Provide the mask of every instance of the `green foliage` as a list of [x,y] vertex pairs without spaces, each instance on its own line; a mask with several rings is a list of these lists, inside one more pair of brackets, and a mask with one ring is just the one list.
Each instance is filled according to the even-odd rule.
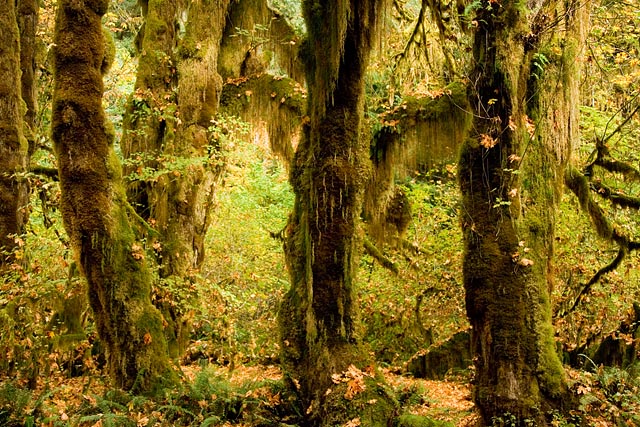
[[235,27],[235,31],[234,37],[244,37],[248,41],[249,45],[249,50],[253,50],[266,43],[269,42],[269,33],[270,29],[264,25],[260,24],[254,24],[254,26],[251,30],[237,27]]
[[[64,233],[59,212],[52,210],[45,195],[40,198],[33,196],[29,231],[26,235],[16,237],[19,244],[15,254],[18,261],[11,268],[10,272],[0,277],[0,346],[3,356],[0,362],[0,376],[8,374],[27,381],[33,388],[41,375],[46,375],[63,367],[70,368],[69,361],[77,356],[74,349],[77,344],[78,352],[87,340],[82,336],[66,341],[67,334],[77,334],[76,330],[70,330],[75,314],[80,320],[87,306],[71,307],[69,303],[84,292],[84,283],[74,275],[70,276],[71,255],[64,239],[60,238]],[[57,185],[45,190],[56,197]]]
[[461,270],[462,241],[458,228],[458,198],[457,185],[454,179],[455,169],[451,164],[425,175],[419,175],[402,183],[412,207],[413,219],[405,239],[412,249],[390,245],[384,248],[388,256],[401,267],[398,275],[393,274],[367,255],[363,256],[358,279],[358,288],[362,313],[366,325],[365,338],[377,355],[378,360],[397,366],[406,361],[417,351],[426,348],[433,343],[440,343],[458,331],[468,328],[464,310]]
[[510,413],[506,413],[500,416],[496,416],[491,419],[491,427],[517,427],[524,426],[529,427],[533,427],[537,424],[532,420],[527,419],[523,420],[518,419],[518,417]]
[[[137,181],[156,182],[162,176],[179,177],[187,172],[190,168],[197,167],[213,168],[222,166],[224,161],[224,150],[231,149],[240,141],[238,138],[247,134],[247,124],[234,117],[219,115],[212,122],[208,129],[208,140],[209,144],[202,148],[203,156],[192,153],[188,155],[175,155],[167,153],[163,153],[157,156],[149,152],[132,153],[128,158],[123,160],[123,164],[133,171],[125,177],[130,181]],[[134,113],[142,115],[149,114],[149,109],[146,102],[134,99],[134,105],[140,104],[134,108]]]
[[292,26],[298,35],[303,35],[306,31],[305,23],[302,17],[301,4],[302,2],[294,0],[270,0],[268,3],[271,8],[278,11],[279,13],[283,14]]
[[9,381],[0,385],[0,425],[10,427],[24,425],[34,425],[33,417],[28,416],[29,408],[32,398],[31,392],[20,387],[13,381]]
[[213,321],[222,326],[226,337],[223,346],[240,357],[275,357],[277,353],[277,337],[272,333],[279,301],[289,283],[279,237],[286,223],[286,218],[293,204],[293,194],[288,183],[286,170],[264,147],[257,144],[238,141],[230,147],[227,162],[227,171],[224,178],[225,186],[218,194],[217,214],[212,223],[207,239],[209,255],[203,267],[204,277],[217,291],[223,302],[224,309],[215,316],[204,317],[196,322],[200,331],[211,330]]
[[578,409],[580,414],[575,414],[571,421],[579,425],[578,419],[588,420],[598,414],[612,423],[619,426],[636,425],[640,422],[640,365],[637,363],[625,369],[621,369],[616,367],[596,366],[587,357],[588,367],[593,370],[588,371],[572,372],[571,376],[573,379],[572,390],[578,396],[579,402]]
[[543,77],[545,71],[545,67],[551,62],[544,53],[538,52],[533,55],[532,62],[532,69],[531,73],[533,77],[537,80]]

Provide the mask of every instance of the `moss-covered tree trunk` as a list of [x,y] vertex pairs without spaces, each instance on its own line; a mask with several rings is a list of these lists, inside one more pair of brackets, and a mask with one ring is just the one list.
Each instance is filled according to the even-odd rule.
[[17,0],[17,19],[20,32],[21,92],[26,107],[26,111],[24,116],[25,134],[29,144],[29,155],[31,155],[35,149],[35,119],[37,111],[36,70],[36,32],[38,23],[39,5],[37,0]]
[[0,99],[0,273],[13,261],[12,252],[16,246],[15,235],[21,234],[27,219],[28,188],[25,178],[21,175],[26,169],[28,145],[23,133],[23,113],[21,95],[19,31],[17,21],[16,9],[14,0],[1,1],[0,24]]
[[303,3],[308,32],[305,50],[309,91],[309,107],[310,123],[306,126],[292,166],[291,181],[296,196],[294,209],[289,222],[285,250],[291,281],[291,288],[283,300],[280,316],[283,350],[282,358],[286,373],[296,385],[304,403],[310,425],[336,425],[345,423],[360,413],[362,425],[387,425],[391,407],[373,376],[362,375],[362,391],[356,387],[356,393],[345,392],[343,380],[359,377],[358,370],[349,370],[350,365],[363,370],[371,361],[360,346],[357,329],[357,308],[354,286],[359,245],[359,231],[364,189],[370,170],[367,139],[363,134],[364,74],[378,21],[384,15],[383,2],[374,0],[348,0],[321,4],[311,1]]
[[[218,53],[226,16],[229,0],[212,2],[194,1],[185,3],[163,0],[143,1],[145,23],[141,39],[140,56],[135,88],[125,119],[125,130],[122,143],[124,156],[133,164],[126,171],[130,174],[137,174],[141,170],[152,170],[151,174],[142,173],[129,184],[129,195],[137,211],[159,234],[154,236],[160,278],[172,281],[178,289],[193,277],[204,260],[204,240],[209,224],[215,188],[222,171],[222,159],[211,121],[218,109],[222,81],[217,72]],[[179,356],[188,338],[188,325],[173,301],[176,297],[160,289],[157,301],[169,326],[167,330],[171,355]],[[179,38],[177,23],[179,17],[186,19],[183,37]]]
[[[472,129],[463,146],[459,164],[460,185],[463,199],[462,222],[465,246],[463,269],[467,313],[472,326],[472,347],[476,372],[473,396],[485,422],[515,419],[515,425],[545,425],[545,411],[560,407],[567,395],[564,370],[555,351],[549,297],[552,274],[554,212],[561,188],[562,171],[570,156],[577,131],[577,69],[575,65],[585,20],[584,8],[573,2],[561,11],[561,2],[544,3],[512,1],[497,3],[484,0],[477,16],[473,52],[475,63],[470,79],[472,83],[469,98],[474,110]],[[557,11],[566,13],[566,20],[558,20],[552,30],[543,31],[549,25],[548,16],[556,16]]]
[[105,34],[102,29],[101,18],[108,8],[108,0],[79,1],[61,0],[58,5],[55,34],[55,75],[52,123],[54,146],[57,157],[62,195],[61,209],[65,226],[70,237],[73,249],[88,283],[90,305],[94,311],[98,333],[107,350],[108,369],[116,386],[150,393],[173,377],[168,357],[161,316],[150,300],[151,278],[139,243],[135,238],[129,223],[126,197],[120,165],[113,148],[113,133],[102,109],[103,75],[108,67],[105,51]]
[[[208,2],[204,1],[189,2],[183,10],[180,2],[152,0],[144,3],[145,22],[135,89],[125,121],[125,133],[122,144],[125,156],[134,163],[127,171],[135,173],[138,167],[151,167],[161,172],[153,176],[142,176],[130,185],[130,194],[137,211],[160,232],[162,277],[187,277],[202,264],[204,254],[204,236],[209,224],[209,216],[215,184],[220,173],[220,162],[215,141],[209,129],[213,116],[217,111],[222,82],[217,72],[217,58],[229,1]],[[187,18],[184,37],[179,41],[177,31],[177,21],[180,14]]]

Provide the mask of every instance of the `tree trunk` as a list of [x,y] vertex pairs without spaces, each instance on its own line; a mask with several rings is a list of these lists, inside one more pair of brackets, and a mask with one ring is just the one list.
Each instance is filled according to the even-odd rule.
[[[472,348],[476,370],[474,398],[486,425],[514,416],[517,425],[545,425],[545,412],[562,404],[567,390],[563,369],[555,350],[549,298],[551,284],[555,206],[560,194],[562,171],[569,159],[577,134],[577,56],[584,38],[585,8],[573,4],[567,5],[565,21],[560,20],[552,31],[542,32],[548,16],[554,16],[561,3],[529,4],[530,10],[521,2],[492,3],[483,1],[476,20],[478,26],[474,35],[474,59],[476,64],[470,79],[473,85],[469,98],[474,110],[472,130],[464,144],[459,163],[459,173],[463,202],[462,224],[465,246],[463,270],[467,312],[472,328]],[[556,45],[562,54],[552,54]],[[550,51],[540,51],[541,45]]]
[[26,169],[26,164],[28,145],[23,133],[23,113],[21,105],[20,58],[19,30],[17,23],[15,0],[9,0],[1,2],[0,23],[2,30],[0,34],[0,272],[4,271],[6,267],[14,261],[13,252],[16,246],[15,236],[22,233],[28,217],[28,188],[26,180],[21,175]]
[[[160,233],[154,236],[160,277],[166,281],[172,281],[175,287],[187,286],[203,262],[205,250],[204,241],[209,225],[214,193],[222,170],[219,142],[211,128],[213,116],[217,113],[222,81],[217,72],[217,58],[229,0],[215,2],[193,1],[183,11],[181,3],[165,0],[151,0],[143,4],[145,23],[141,41],[141,52],[135,88],[125,119],[122,145],[124,155],[133,165],[128,167],[126,173],[139,175],[129,184],[129,196],[139,214]],[[182,353],[187,342],[189,327],[181,309],[174,304],[176,297],[160,287],[156,302],[169,325],[166,330],[172,356],[177,357]],[[184,37],[179,41],[175,23],[182,13],[186,20]],[[143,171],[146,167],[153,171],[148,176]]]
[[[126,172],[136,174],[145,167],[155,170],[157,174],[150,176],[140,176],[129,185],[129,193],[137,211],[159,231],[161,244],[160,273],[162,277],[189,277],[200,267],[204,258],[204,239],[209,223],[209,215],[214,189],[221,172],[218,142],[210,130],[211,120],[217,111],[222,82],[217,72],[217,57],[229,1],[215,2],[192,1],[186,10],[182,11],[178,2],[158,0],[151,0],[143,7],[145,22],[135,92],[132,97],[125,120],[125,131],[122,143],[124,156],[134,163]],[[187,18],[185,35],[182,40],[178,40],[175,27],[178,15],[184,12]]]
[[[304,3],[309,39],[306,46],[310,120],[295,156],[291,179],[296,198],[288,229],[285,250],[292,286],[285,298],[280,315],[284,369],[299,389],[311,425],[333,425],[345,423],[356,416],[354,400],[377,398],[377,404],[363,403],[361,425],[386,426],[393,408],[386,396],[375,394],[379,384],[372,377],[364,376],[362,395],[350,395],[340,388],[342,383],[338,378],[354,379],[371,361],[360,345],[357,333],[357,312],[353,286],[360,240],[358,236],[365,184],[370,171],[367,138],[363,137],[364,75],[378,18],[382,16],[381,3],[374,0],[339,1],[330,7],[309,1]],[[354,365],[356,373],[348,376],[349,366]]]
[[25,132],[29,145],[29,157],[35,151],[35,118],[37,110],[36,75],[36,64],[35,60],[36,44],[36,34],[38,22],[39,6],[37,0],[18,0],[18,14],[17,18],[20,32],[21,93],[26,106],[26,112],[24,116]]
[[94,311],[98,333],[107,350],[109,372],[117,387],[151,393],[174,378],[168,358],[161,316],[150,300],[151,280],[141,243],[135,240],[127,214],[128,205],[122,180],[121,167],[113,148],[113,132],[106,120],[102,105],[103,84],[102,77],[109,67],[105,54],[105,34],[102,29],[101,18],[108,8],[108,0],[81,1],[63,0],[59,2],[56,19],[55,44],[55,76],[52,118],[52,130],[55,150],[58,160],[61,190],[61,209],[65,226],[70,237],[73,249],[88,283],[90,305]]

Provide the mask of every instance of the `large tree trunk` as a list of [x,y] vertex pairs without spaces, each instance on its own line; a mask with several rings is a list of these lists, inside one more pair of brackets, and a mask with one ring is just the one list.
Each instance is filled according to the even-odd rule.
[[22,233],[27,220],[28,187],[26,180],[22,175],[26,168],[26,164],[28,145],[23,133],[23,112],[21,106],[20,59],[19,31],[17,23],[16,9],[14,0],[1,1],[0,24],[1,29],[0,36],[0,273],[14,260],[12,253],[16,246],[15,236]]
[[[146,166],[159,172],[151,177],[143,175],[129,185],[129,193],[137,211],[159,231],[161,244],[160,273],[162,277],[190,277],[200,266],[204,258],[204,239],[210,220],[209,215],[214,189],[221,171],[217,143],[209,129],[213,117],[217,111],[222,82],[217,72],[217,58],[229,1],[208,2],[200,1],[189,2],[185,10],[180,9],[180,3],[166,0],[151,0],[143,4],[145,23],[141,44],[141,54],[134,93],[125,119],[125,130],[122,143],[124,156],[136,164],[128,168],[127,173],[134,173]],[[179,41],[176,31],[176,21],[181,13],[187,18],[184,38]]]
[[[559,4],[552,2],[543,6],[529,2],[530,11],[521,2],[505,2],[498,4],[482,1],[474,37],[474,57],[476,64],[471,76],[470,104],[475,108],[472,130],[464,144],[459,163],[460,186],[463,198],[462,223],[465,245],[463,270],[467,312],[472,328],[472,348],[476,370],[474,398],[486,425],[507,415],[515,417],[517,425],[525,425],[528,419],[538,425],[545,425],[545,411],[560,406],[567,395],[564,371],[555,350],[549,299],[552,271],[554,211],[562,186],[562,171],[569,159],[577,133],[577,77],[576,56],[583,40],[586,15],[582,6],[567,4],[566,21],[559,21],[554,29],[559,38],[553,38],[541,31],[547,24],[544,17],[554,16]],[[543,38],[548,45],[544,54],[537,50]],[[562,54],[551,57],[555,45]],[[542,60],[539,67],[532,62]]]
[[79,1],[63,0],[59,2],[56,20],[55,43],[55,77],[52,122],[53,139],[57,157],[62,195],[61,208],[64,222],[77,258],[88,283],[90,303],[95,315],[98,333],[107,350],[109,373],[117,386],[135,391],[152,392],[174,377],[169,363],[161,316],[150,300],[151,276],[147,267],[141,243],[136,241],[127,216],[127,205],[120,164],[113,148],[113,133],[102,109],[103,74],[108,68],[105,52],[105,37],[100,20],[108,7],[108,0]]
[[[217,71],[218,54],[229,0],[212,2],[200,1],[188,2],[184,10],[180,2],[164,0],[142,1],[145,23],[141,41],[141,52],[135,88],[125,119],[122,145],[124,156],[134,164],[126,170],[130,175],[149,167],[154,171],[149,177],[143,173],[129,184],[129,195],[138,213],[160,233],[154,236],[160,277],[173,282],[174,287],[187,286],[203,262],[205,252],[204,239],[209,226],[214,192],[222,171],[222,160],[211,122],[218,109],[222,83]],[[189,326],[180,308],[175,305],[176,298],[160,286],[156,302],[170,326],[166,330],[172,356],[180,356],[188,339]],[[187,18],[184,37],[179,41],[175,24],[180,15]]]
[[[342,382],[335,377],[355,380],[359,373],[348,373],[350,365],[363,369],[371,362],[359,344],[354,286],[359,244],[359,231],[364,189],[370,170],[368,158],[368,139],[363,136],[364,75],[378,18],[383,15],[382,2],[374,0],[350,0],[322,6],[310,1],[304,3],[309,36],[306,48],[308,70],[310,123],[305,128],[303,137],[295,156],[291,179],[296,198],[289,224],[285,250],[291,281],[291,288],[283,302],[280,318],[283,347],[283,361],[286,372],[298,386],[311,425],[341,425],[355,416],[353,399],[359,401],[358,392],[351,396],[340,388]],[[365,374],[361,398],[378,400],[376,405],[364,403],[361,408],[363,425],[387,425],[392,407],[384,394],[376,395],[376,382]]]

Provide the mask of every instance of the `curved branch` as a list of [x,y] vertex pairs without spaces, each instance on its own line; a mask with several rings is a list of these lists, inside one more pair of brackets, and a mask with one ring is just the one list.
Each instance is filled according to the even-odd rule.
[[640,198],[626,195],[618,193],[606,186],[600,182],[591,182],[589,187],[601,197],[609,200],[613,203],[623,208],[628,208],[636,210],[640,210]]
[[[631,241],[628,236],[625,235],[613,226],[603,210],[593,199],[591,196],[590,188],[598,189],[599,183],[589,183],[587,177],[581,173],[575,168],[570,166],[565,173],[565,184],[578,198],[581,208],[587,213],[596,229],[598,236],[617,243],[619,247],[618,254],[614,260],[606,266],[598,270],[596,273],[583,288],[570,308],[558,316],[563,317],[575,310],[583,298],[591,289],[594,284],[598,282],[603,275],[609,273],[618,267],[627,254],[631,251],[640,249],[640,242]],[[604,197],[607,192],[611,193],[611,191],[602,185],[603,191],[597,193]],[[608,198],[613,199],[614,195],[612,193]]]
[[[614,173],[620,173],[626,178],[631,180],[635,182],[640,182],[640,171],[632,166],[625,162],[618,161],[607,156],[598,154],[596,159],[592,164],[599,166],[608,171]],[[599,153],[601,151],[598,149]]]
[[[638,104],[634,110],[614,129],[610,134],[602,139],[602,142],[605,143],[612,137],[617,133],[620,132],[624,125],[626,125],[631,119],[640,109],[640,104]],[[638,93],[634,97],[634,98],[638,97]],[[610,119],[611,121],[615,115]],[[606,127],[605,130],[606,132]]]
[[617,256],[612,262],[598,270],[584,286],[569,309],[558,315],[561,318],[566,316],[574,311],[582,301],[585,296],[590,292],[594,284],[596,284],[604,275],[609,273],[616,269],[624,259],[628,252],[627,247],[620,245]]
[[421,1],[421,6],[415,26],[402,52],[394,56],[394,60],[397,64],[402,59],[406,58],[407,55],[412,44],[417,42],[415,41],[421,28],[423,24],[425,12],[426,5],[426,1]]
[[42,166],[36,166],[31,168],[29,172],[35,175],[37,175],[52,179],[54,181],[58,181],[59,177],[58,168],[53,168]]

